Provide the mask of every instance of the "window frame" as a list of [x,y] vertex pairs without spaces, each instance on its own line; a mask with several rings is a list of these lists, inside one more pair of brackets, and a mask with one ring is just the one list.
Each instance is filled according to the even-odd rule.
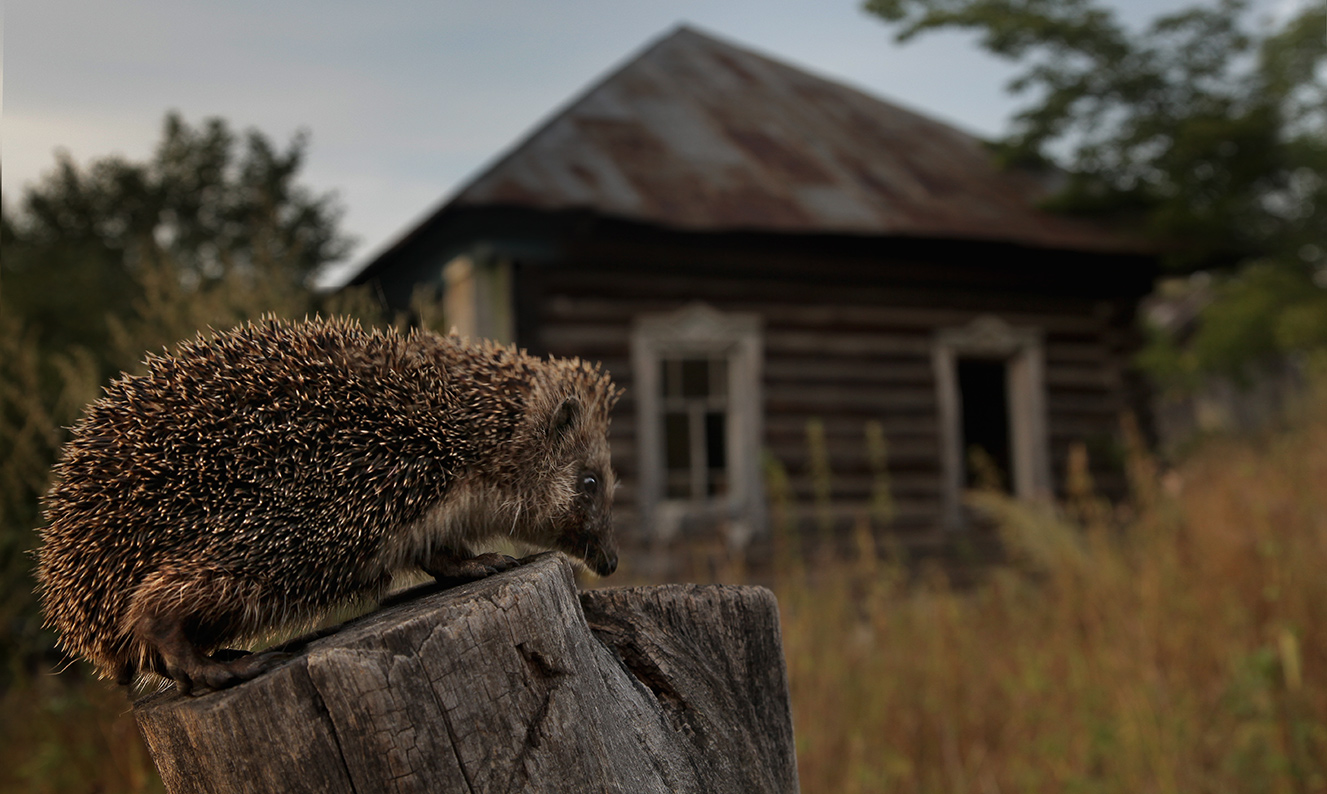
[[[763,491],[759,467],[763,409],[761,374],[763,357],[761,319],[757,314],[721,312],[704,303],[691,303],[674,312],[641,314],[634,320],[631,338],[632,369],[635,389],[639,476],[639,505],[644,531],[660,540],[669,540],[682,531],[684,524],[697,523],[719,527],[731,544],[740,546],[765,526]],[[664,411],[661,372],[662,360],[677,358],[723,358],[726,362],[725,464],[729,492],[712,498],[668,498],[662,428]]]

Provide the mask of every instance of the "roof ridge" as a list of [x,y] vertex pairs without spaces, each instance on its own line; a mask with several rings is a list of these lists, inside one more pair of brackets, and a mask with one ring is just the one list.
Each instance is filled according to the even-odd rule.
[[1120,238],[1085,224],[1049,215],[1035,206],[1047,191],[1031,175],[999,169],[982,139],[952,125],[850,85],[735,43],[683,21],[636,49],[533,125],[452,192],[440,207],[362,269],[361,276],[410,243],[450,211],[471,208],[523,207],[541,211],[582,210],[675,229],[883,235],[974,239],[1100,250],[1121,248]]

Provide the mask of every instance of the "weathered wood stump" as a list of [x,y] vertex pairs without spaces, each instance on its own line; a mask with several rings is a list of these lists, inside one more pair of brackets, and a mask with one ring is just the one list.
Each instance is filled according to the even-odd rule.
[[794,792],[797,785],[790,707],[775,598],[767,589],[752,587],[675,585],[578,593],[568,564],[545,554],[512,571],[471,584],[406,600],[361,618],[304,645],[290,662],[241,686],[195,698],[168,693],[142,699],[135,707],[136,717],[168,791],[376,792],[380,791],[539,792]]

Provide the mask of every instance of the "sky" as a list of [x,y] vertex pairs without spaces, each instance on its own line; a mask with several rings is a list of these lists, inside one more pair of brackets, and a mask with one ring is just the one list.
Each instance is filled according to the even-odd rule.
[[[1019,102],[1004,91],[1012,67],[980,52],[972,35],[944,32],[898,45],[889,26],[860,10],[860,0],[438,0],[434,2],[330,0],[116,0],[8,0],[4,5],[1,144],[3,199],[12,210],[24,189],[52,168],[60,148],[82,164],[113,153],[144,161],[158,140],[166,112],[177,109],[191,123],[219,115],[237,129],[255,128],[282,144],[304,129],[312,136],[302,182],[317,192],[335,191],[345,209],[342,227],[359,242],[332,281],[351,273],[585,88],[681,23],[986,137],[998,137]],[[1140,24],[1153,14],[1190,4],[1181,0],[1103,0],[1129,22]],[[1280,14],[1303,0],[1257,0],[1259,13]]]

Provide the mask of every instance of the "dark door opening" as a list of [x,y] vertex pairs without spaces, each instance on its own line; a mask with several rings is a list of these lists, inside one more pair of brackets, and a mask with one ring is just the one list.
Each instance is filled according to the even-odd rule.
[[979,358],[958,358],[957,375],[962,412],[961,425],[966,488],[993,486],[1007,492],[1011,490],[1011,461],[1007,371],[1007,362],[1001,359]]

